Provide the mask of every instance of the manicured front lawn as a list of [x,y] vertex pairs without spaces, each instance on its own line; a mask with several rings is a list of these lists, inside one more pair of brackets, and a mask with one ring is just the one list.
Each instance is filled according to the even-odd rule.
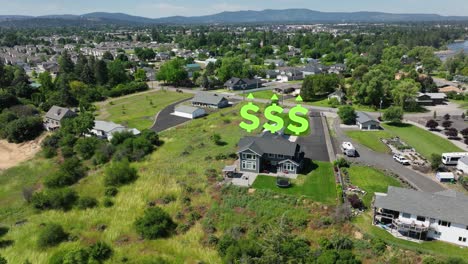
[[377,152],[388,153],[390,152],[390,149],[380,140],[383,138],[391,138],[392,134],[386,131],[346,131],[346,135],[354,140],[360,144],[361,144],[372,150]]
[[155,92],[143,93],[122,98],[114,99],[99,107],[98,115],[95,119],[102,120],[106,120],[125,125],[129,127],[136,128],[140,130],[150,128],[153,124],[155,115],[166,106],[178,101],[189,98],[194,95],[189,94],[164,91],[159,91]]
[[314,163],[315,167],[312,172],[307,175],[300,175],[297,179],[292,181],[292,186],[289,188],[280,188],[276,186],[276,178],[269,176],[259,175],[253,185],[253,188],[258,189],[268,189],[283,194],[306,196],[312,200],[328,204],[332,204],[336,202],[336,190],[335,179],[331,163],[317,161]]
[[438,136],[428,131],[412,125],[408,124],[401,124],[397,125],[391,124],[381,124],[385,129],[394,135],[399,137],[427,159],[429,159],[432,154],[440,154],[448,152],[464,152],[448,140]]
[[[266,99],[270,100],[275,93],[273,91],[269,90],[264,90],[266,91],[260,91],[252,93],[254,97],[254,98],[261,99]],[[280,95],[278,95],[278,98],[280,98]],[[247,92],[246,93],[247,95]]]
[[367,192],[363,199],[364,204],[369,208],[373,197],[375,192],[386,192],[389,185],[390,186],[401,187],[400,182],[396,179],[390,176],[385,175],[384,173],[378,170],[371,167],[359,166],[353,166],[348,169],[351,184],[359,187]]

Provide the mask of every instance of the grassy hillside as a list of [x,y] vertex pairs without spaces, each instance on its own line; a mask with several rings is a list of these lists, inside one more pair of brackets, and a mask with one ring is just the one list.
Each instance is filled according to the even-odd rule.
[[136,128],[140,130],[150,128],[154,121],[154,118],[158,112],[168,105],[175,102],[192,97],[194,95],[188,94],[164,91],[152,91],[110,100],[99,106],[97,119],[108,120],[117,123],[125,125],[129,127]]

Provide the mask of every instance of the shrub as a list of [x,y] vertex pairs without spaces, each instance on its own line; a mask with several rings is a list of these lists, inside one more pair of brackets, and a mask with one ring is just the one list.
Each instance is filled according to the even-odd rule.
[[159,238],[166,237],[173,233],[177,226],[173,221],[169,214],[159,207],[148,208],[144,213],[144,215],[136,220],[135,225],[137,231],[143,238],[148,239],[155,239]]
[[19,143],[35,139],[38,136],[43,132],[43,127],[41,118],[35,117],[21,117],[7,124],[3,130],[4,131],[4,135],[9,142]]
[[440,166],[442,163],[442,156],[439,154],[432,154],[430,158],[431,167],[433,170],[437,170]]
[[103,242],[98,242],[89,247],[89,252],[91,257],[96,260],[100,261],[104,261],[110,258],[113,252],[111,247],[105,243]]
[[118,132],[113,134],[112,137],[111,141],[110,141],[112,145],[116,146],[121,144],[125,141],[130,138],[134,138],[135,137],[132,132],[126,131],[122,131],[124,132]]
[[59,244],[63,241],[66,240],[68,236],[63,229],[61,225],[50,223],[52,224],[47,224],[39,233],[38,239],[37,242],[38,247],[43,248],[54,246]]
[[78,139],[74,147],[75,152],[82,158],[86,160],[90,159],[95,153],[96,149],[98,146],[100,142],[100,140],[94,137],[84,137],[86,138],[82,138]]
[[60,170],[58,172],[47,177],[46,178],[44,183],[48,187],[54,188],[59,187],[69,186],[77,182],[86,175],[86,168],[82,166],[81,161],[76,158],[71,158],[65,160],[63,164],[60,166]]
[[115,204],[114,203],[109,197],[105,197],[103,201],[103,206],[107,208],[111,207]]
[[84,209],[93,208],[97,206],[98,205],[98,201],[95,198],[91,197],[80,197],[77,202],[76,205],[78,209]]
[[337,159],[334,163],[336,164],[334,165],[340,168],[348,168],[350,166],[348,161],[347,160],[343,158],[341,158]]
[[350,125],[355,124],[355,123],[357,116],[355,111],[353,107],[351,106],[341,106],[340,108],[339,106],[338,114],[343,123],[343,124]]
[[436,121],[432,119],[430,120],[428,120],[426,124],[426,128],[427,127],[431,130],[435,130],[439,125],[440,124]]
[[105,196],[110,197],[115,197],[118,193],[118,189],[115,187],[109,187],[105,189]]
[[89,252],[85,249],[76,249],[66,252],[63,256],[62,263],[85,264],[88,264],[89,262]]
[[33,194],[31,201],[33,207],[43,210],[52,209],[58,209],[67,210],[71,208],[76,201],[78,197],[75,191],[68,189],[56,189],[52,190],[49,190]]
[[379,239],[376,239],[372,240],[372,250],[375,254],[380,255],[384,253],[386,249],[386,244],[383,240]]
[[364,207],[363,203],[359,197],[355,194],[351,194],[353,195],[349,195],[347,198],[353,208],[358,209],[360,209]]
[[131,167],[130,166],[129,162],[124,160],[125,161],[113,162],[107,169],[105,173],[104,182],[106,186],[119,186],[127,184],[134,181],[137,177],[137,170]]
[[384,111],[383,118],[386,121],[397,123],[400,123],[403,118],[404,112],[403,107],[393,106]]
[[8,263],[6,259],[2,256],[0,254],[0,264],[7,264]]

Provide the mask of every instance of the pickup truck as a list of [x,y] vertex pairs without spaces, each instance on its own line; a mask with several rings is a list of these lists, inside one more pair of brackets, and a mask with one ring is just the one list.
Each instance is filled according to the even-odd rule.
[[394,154],[393,159],[399,163],[403,165],[410,165],[410,161],[406,159],[403,155],[398,154]]

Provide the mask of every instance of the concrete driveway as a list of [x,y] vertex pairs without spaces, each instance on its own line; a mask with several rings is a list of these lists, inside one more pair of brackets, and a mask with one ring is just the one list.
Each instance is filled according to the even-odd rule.
[[317,160],[318,161],[324,161],[329,162],[329,159],[323,125],[320,112],[312,112],[310,115],[310,124],[311,132],[309,136],[303,137],[299,137],[297,141],[301,148],[305,153],[305,157],[310,159],[313,161]]
[[172,104],[168,106],[159,112],[156,118],[156,120],[154,124],[150,129],[158,133],[168,129],[179,125],[191,120],[191,119],[181,117],[173,115],[171,114],[175,111],[175,106],[184,102],[191,100],[193,98],[189,98]]

